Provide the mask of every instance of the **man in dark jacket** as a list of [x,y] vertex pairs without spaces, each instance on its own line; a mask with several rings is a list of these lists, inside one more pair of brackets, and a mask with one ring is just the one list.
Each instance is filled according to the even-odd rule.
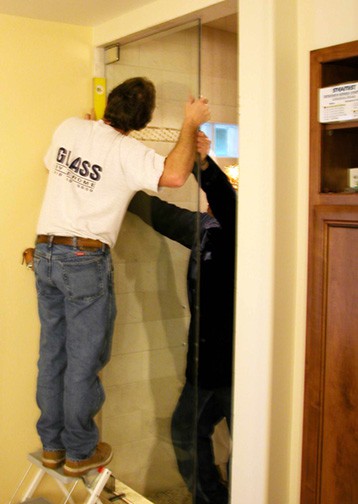
[[187,279],[188,294],[191,316],[188,339],[186,381],[172,418],[172,438],[180,473],[193,495],[193,504],[227,504],[229,493],[216,468],[211,437],[217,424],[225,417],[230,429],[231,411],[231,401],[235,258],[236,200],[236,192],[224,173],[210,157],[202,155],[200,170],[195,169],[194,173],[206,194],[209,205],[207,212],[199,214],[176,206],[142,192],[137,193],[128,208],[157,231],[191,249]]

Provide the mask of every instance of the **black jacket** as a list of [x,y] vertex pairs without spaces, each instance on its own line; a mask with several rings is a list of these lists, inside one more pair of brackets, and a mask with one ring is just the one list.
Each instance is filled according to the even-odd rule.
[[[235,241],[236,219],[236,193],[226,176],[209,157],[209,167],[200,173],[201,187],[205,192],[215,218],[206,213],[193,212],[176,206],[142,192],[138,192],[132,200],[129,209],[157,231],[191,249],[187,278],[188,294],[191,316],[188,339],[186,378],[192,383],[208,389],[231,385],[232,375],[233,322],[234,316]],[[200,242],[200,251],[196,246]],[[200,291],[196,290],[200,282]],[[196,329],[199,325],[198,335]],[[195,238],[200,235],[200,240]]]

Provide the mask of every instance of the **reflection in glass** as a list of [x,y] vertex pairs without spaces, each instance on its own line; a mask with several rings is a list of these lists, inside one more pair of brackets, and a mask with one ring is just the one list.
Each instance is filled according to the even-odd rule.
[[234,124],[217,123],[211,122],[209,123],[204,123],[200,128],[210,139],[212,143],[211,146],[211,152],[214,154],[216,158],[239,158],[239,140],[238,125]]

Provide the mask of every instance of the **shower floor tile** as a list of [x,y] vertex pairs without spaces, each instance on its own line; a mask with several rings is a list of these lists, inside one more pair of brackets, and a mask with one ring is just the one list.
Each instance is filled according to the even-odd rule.
[[151,501],[155,504],[192,504],[192,498],[190,492],[184,486],[180,488],[176,488],[167,490],[162,492],[158,492],[147,497]]

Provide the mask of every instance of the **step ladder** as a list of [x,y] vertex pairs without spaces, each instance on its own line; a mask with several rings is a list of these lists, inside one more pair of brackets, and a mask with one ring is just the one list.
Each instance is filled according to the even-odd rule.
[[[18,486],[13,496],[8,504],[52,504],[43,497],[32,498],[35,491],[38,487],[43,478],[47,475],[55,481],[64,495],[65,499],[63,504],[75,504],[72,495],[79,482],[83,483],[89,495],[87,499],[83,504],[103,504],[99,497],[101,493],[112,473],[108,468],[103,467],[89,471],[87,474],[81,477],[71,477],[64,475],[62,467],[58,469],[50,469],[43,466],[41,458],[42,456],[42,451],[38,451],[27,455],[30,465]],[[28,475],[35,468],[36,472],[19,501],[14,500],[19,493]],[[68,488],[64,485],[70,485]]]

